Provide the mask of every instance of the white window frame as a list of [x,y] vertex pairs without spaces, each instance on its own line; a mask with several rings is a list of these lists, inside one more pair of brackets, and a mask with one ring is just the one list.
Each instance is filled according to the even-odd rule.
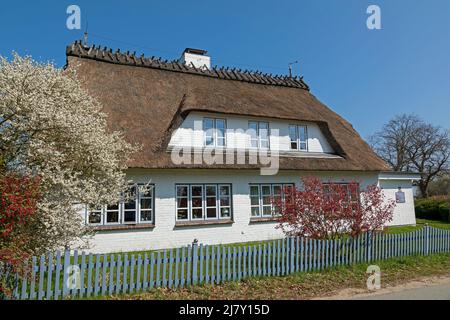
[[[121,223],[121,216],[120,203],[121,202],[117,203],[117,210],[108,210],[108,206],[106,204],[103,208],[104,212],[104,225],[120,225]],[[108,216],[108,212],[117,212],[118,214],[118,221],[116,222],[108,222],[107,220]]]
[[[270,190],[270,198],[273,199],[274,195],[274,188],[278,186],[282,191],[287,187],[295,187],[295,183],[249,183],[250,213],[251,220],[252,219],[276,217],[280,215],[275,212],[275,208],[272,203],[268,204],[263,204],[263,193],[262,188],[268,186]],[[251,190],[252,186],[254,187],[258,187],[259,211],[259,215],[252,215],[252,210],[250,210],[258,205],[251,205]],[[269,214],[264,214],[264,207],[269,207],[269,205],[271,209]],[[282,200],[284,200],[284,194],[282,194]]]
[[[232,219],[233,215],[232,204],[232,185],[230,184],[219,184],[218,187],[218,199],[219,203],[218,210],[219,220],[228,220]],[[229,205],[227,206],[223,206],[221,205],[221,201],[222,197],[220,193],[220,188],[224,186],[228,188],[228,192],[229,194],[223,198],[229,198]],[[222,217],[222,208],[228,208],[230,211],[230,216],[228,217]]]
[[[151,195],[149,196],[143,196],[143,193],[141,193],[139,187],[147,186],[145,184],[139,184],[137,185],[138,191],[138,200],[137,198],[138,204],[138,216],[139,224],[153,224],[155,220],[154,212],[155,202],[155,189],[154,185],[149,185],[148,187],[152,188],[151,189]],[[141,200],[149,200],[147,199],[151,199],[151,209],[146,208],[142,209]],[[151,216],[151,220],[149,221],[142,220],[142,212],[150,212]]]
[[[261,189],[259,184],[250,184],[250,189],[249,187],[250,192],[249,197],[250,195],[250,214],[251,218],[256,218],[261,217]],[[252,187],[256,187],[258,192],[257,191],[257,196],[252,196],[252,195],[251,191]],[[252,205],[252,201],[251,203],[252,197],[255,198],[257,197],[258,203],[257,205]],[[252,212],[252,208],[258,208],[258,215],[253,215]]]
[[[177,184],[175,187],[175,196],[176,216],[176,221],[191,221],[190,210],[190,185],[188,184]],[[178,210],[180,209],[178,206],[178,198],[185,198],[187,199],[186,204],[187,202],[187,207],[181,207],[182,210],[186,209],[187,211],[187,219],[179,219],[178,216]],[[178,187],[186,187],[187,191],[187,195],[185,196],[178,196]]]
[[[191,184],[189,187],[190,195],[189,199],[191,215],[191,221],[201,221],[205,219],[205,189],[203,184]],[[194,188],[195,187],[201,187],[201,196],[193,196],[192,192],[192,188]],[[194,218],[194,214],[193,213],[194,209],[201,209],[202,214],[201,218]],[[193,198],[197,198],[201,199],[201,207],[194,207],[193,204]]]
[[[99,226],[103,225],[104,220],[103,217],[104,216],[103,211],[103,206],[97,210],[92,210],[92,212],[89,208],[89,206],[86,206],[86,224],[92,226]],[[89,222],[90,214],[95,212],[99,212],[100,214],[100,222],[98,223],[91,223]]]
[[[252,137],[249,133],[249,148],[254,149],[259,149],[270,150],[270,123],[266,121],[259,121],[249,120],[248,123],[248,130],[254,130],[250,128],[251,123],[252,124],[256,124],[256,138],[252,138]],[[261,136],[261,124],[263,124],[267,125],[267,138],[265,139],[264,140]],[[263,140],[267,142],[267,147],[263,147],[262,144]],[[252,145],[252,142],[256,142],[256,147]]]
[[[217,220],[219,216],[219,206],[220,208],[219,198],[218,191],[219,193],[219,188],[217,184],[206,184],[204,188],[205,188],[204,195],[205,203],[205,220]],[[210,187],[214,187],[215,191],[215,207],[208,206],[207,199],[213,197],[207,195],[207,188]],[[215,208],[215,217],[208,217],[208,209],[213,209],[211,208]]]
[[[225,148],[227,145],[227,120],[223,118],[215,118],[205,117],[203,120],[203,131],[204,135],[203,144],[206,147],[214,147]],[[224,144],[222,145],[218,145],[218,141],[219,139],[218,135],[217,122],[219,121],[223,121],[224,123],[224,134],[223,138]],[[213,128],[207,130],[205,129],[205,125],[206,121],[212,121],[213,123]],[[212,137],[213,143],[211,144],[207,144],[207,138],[211,136],[209,135],[208,134],[208,130],[212,130]]]
[[[146,184],[134,184],[129,187],[135,187],[137,195],[135,200],[135,205],[136,217],[135,221],[125,222],[125,202],[122,198],[118,203],[118,208],[119,222],[107,222],[107,216],[108,212],[114,212],[117,210],[108,210],[106,205],[101,206],[101,210],[95,210],[96,212],[100,212],[101,222],[94,224],[89,222],[89,217],[91,213],[88,206],[86,206],[86,224],[92,226],[109,226],[126,225],[149,224],[155,224],[155,185],[153,184],[148,185],[151,189],[151,197],[141,197],[141,193],[139,189],[140,186],[144,186]],[[143,221],[141,218],[141,199],[152,199],[152,209],[142,209],[147,212],[151,212],[151,221]]]
[[[289,146],[290,150],[307,151],[309,150],[308,139],[308,126],[306,125],[298,125],[290,124],[288,128],[289,141]],[[305,140],[301,140],[300,135],[300,128],[304,128],[305,132]],[[295,129],[296,139],[294,140],[292,139],[291,134],[291,128],[294,127]],[[296,148],[292,148],[292,143],[296,143],[297,147]],[[306,146],[305,148],[301,148],[302,143]]]
[[[184,184],[175,184],[175,206],[176,222],[190,222],[211,221],[228,220],[232,220],[233,216],[232,195],[232,184],[224,183],[208,183],[204,184],[200,183]],[[193,217],[192,192],[192,187],[197,186],[202,186],[202,218],[195,218]],[[207,208],[214,208],[207,205],[207,201],[206,188],[214,185],[216,192],[216,216],[212,218],[213,217],[207,217]],[[188,215],[188,219],[179,219],[178,216],[178,198],[187,198],[188,208],[187,206]],[[229,199],[229,206],[222,206],[220,202],[221,198],[220,193],[220,188],[223,186],[228,187],[229,193],[228,197]],[[178,187],[187,187],[188,192],[187,196],[179,197],[178,194]],[[229,208],[230,212],[230,217],[222,217],[221,210],[223,208]],[[185,209],[184,207],[180,209]]]

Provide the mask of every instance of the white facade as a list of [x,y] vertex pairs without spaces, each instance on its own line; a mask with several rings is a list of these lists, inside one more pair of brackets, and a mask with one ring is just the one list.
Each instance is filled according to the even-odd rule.
[[[327,181],[340,182],[359,181],[362,188],[371,184],[378,184],[383,188],[390,199],[394,199],[399,186],[406,195],[405,202],[397,206],[392,225],[407,224],[415,224],[414,203],[410,177],[397,176],[391,180],[387,174],[383,176],[379,173],[335,172],[310,172],[280,171],[276,176],[261,176],[257,170],[156,170],[133,169],[128,171],[128,178],[138,183],[146,183],[150,182],[155,185],[154,227],[145,229],[111,230],[97,232],[92,242],[91,252],[97,253],[148,250],[177,247],[191,244],[195,239],[204,244],[219,244],[256,241],[283,238],[282,232],[275,228],[277,222],[251,222],[249,185],[253,183],[292,183],[299,187],[302,176],[318,176]],[[230,184],[232,188],[232,223],[228,224],[199,225],[193,226],[176,226],[176,205],[175,192],[176,184],[189,184],[216,183]]]
[[169,147],[181,146],[204,147],[205,132],[203,130],[203,120],[206,118],[218,118],[226,120],[226,144],[227,148],[242,149],[246,149],[249,147],[250,135],[248,131],[249,127],[249,121],[268,122],[270,134],[269,140],[270,150],[290,151],[289,125],[303,125],[307,127],[308,145],[308,152],[315,153],[335,153],[329,144],[325,137],[316,123],[292,121],[277,120],[266,118],[259,118],[243,116],[233,116],[217,114],[212,115],[207,113],[195,112],[191,112],[186,118],[179,128],[174,131]]

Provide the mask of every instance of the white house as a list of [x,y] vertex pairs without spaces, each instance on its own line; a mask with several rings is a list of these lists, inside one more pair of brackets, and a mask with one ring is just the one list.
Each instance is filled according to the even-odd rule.
[[[93,46],[88,47],[77,42],[67,47],[67,67],[76,67],[85,88],[102,103],[111,129],[123,131],[128,142],[141,144],[142,149],[129,157],[127,176],[135,184],[130,188],[137,195],[133,200],[99,208],[88,208],[82,212],[87,224],[91,225],[97,230],[91,252],[110,252],[144,250],[176,247],[189,244],[196,240],[205,244],[213,244],[254,241],[279,238],[283,236],[277,225],[269,199],[277,196],[283,186],[299,186],[302,176],[317,176],[326,181],[344,183],[357,180],[362,188],[373,183],[382,187],[387,197],[398,201],[392,225],[415,224],[414,204],[412,182],[419,176],[390,172],[387,166],[361,138],[349,123],[320,102],[313,96],[302,78],[270,75],[255,72],[211,67],[209,58],[204,50],[186,49],[179,61],[165,61]],[[139,185],[151,185],[144,190]]]

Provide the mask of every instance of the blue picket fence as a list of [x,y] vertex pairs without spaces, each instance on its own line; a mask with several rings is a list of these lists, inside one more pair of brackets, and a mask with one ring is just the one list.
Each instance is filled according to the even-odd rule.
[[220,284],[226,281],[239,281],[250,277],[271,276],[283,276],[296,272],[319,271],[327,268],[412,255],[425,255],[450,251],[450,231],[438,229],[427,226],[413,232],[401,234],[364,234],[358,237],[329,240],[317,240],[306,238],[287,238],[254,245],[212,245],[196,245],[180,248],[133,255],[123,254],[80,254],[76,251],[44,255],[32,258],[31,263],[30,274],[19,281],[14,293],[17,299],[56,299],[93,297],[117,294],[134,293],[160,287],[175,288],[205,284]]

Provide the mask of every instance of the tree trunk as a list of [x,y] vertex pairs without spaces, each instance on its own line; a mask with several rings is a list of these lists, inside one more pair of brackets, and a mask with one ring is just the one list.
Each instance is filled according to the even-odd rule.
[[420,180],[419,184],[419,188],[421,192],[422,197],[424,198],[428,198],[429,194],[428,196],[428,183],[422,179],[423,180]]

